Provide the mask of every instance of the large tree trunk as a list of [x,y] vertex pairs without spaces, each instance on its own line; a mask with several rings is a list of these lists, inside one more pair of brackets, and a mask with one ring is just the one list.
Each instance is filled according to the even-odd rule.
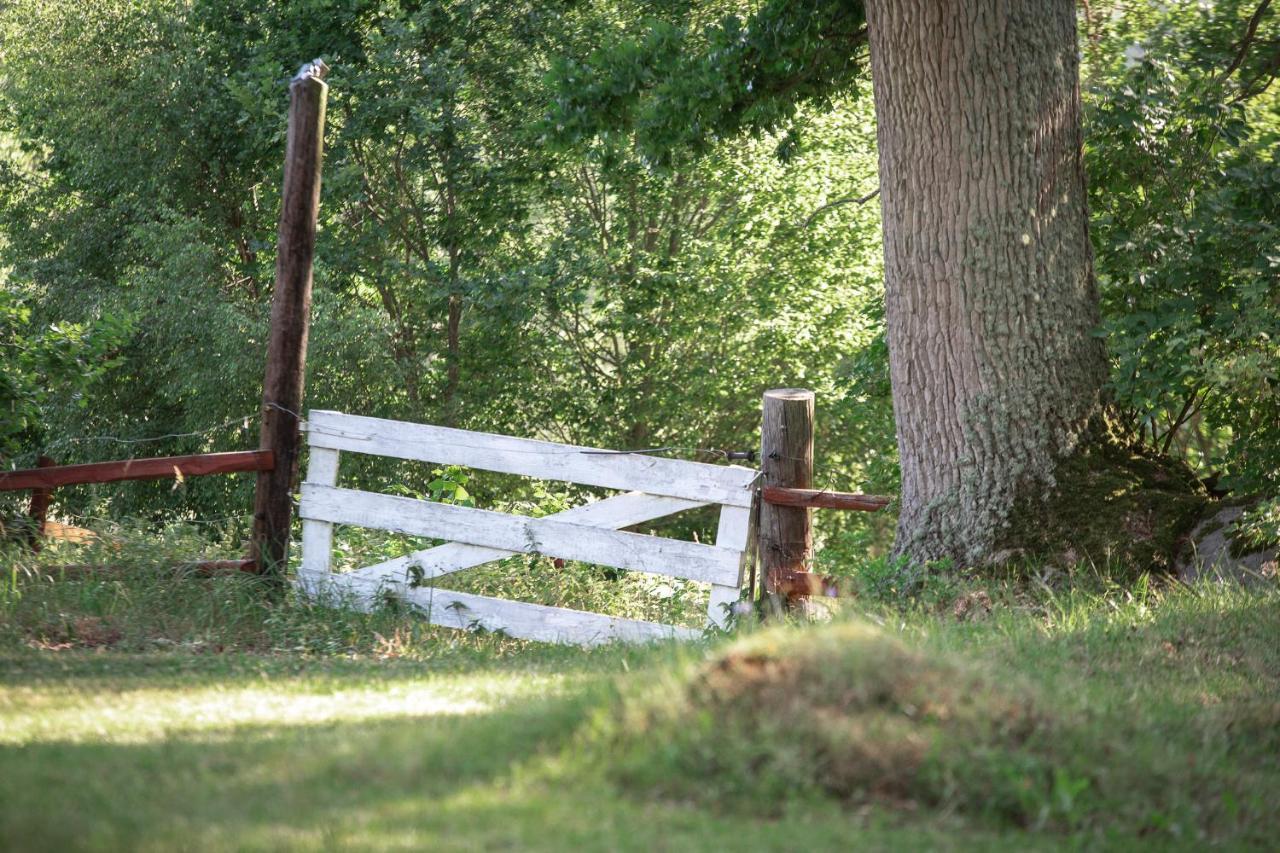
[[974,565],[992,560],[1010,536],[1010,512],[1025,499],[1048,494],[1060,463],[1074,452],[1098,410],[1106,366],[1103,345],[1093,334],[1099,311],[1088,236],[1082,151],[1075,9],[1071,0],[868,0],[867,10],[878,133],[885,256],[887,330],[902,479],[897,551],[913,561],[947,558]]

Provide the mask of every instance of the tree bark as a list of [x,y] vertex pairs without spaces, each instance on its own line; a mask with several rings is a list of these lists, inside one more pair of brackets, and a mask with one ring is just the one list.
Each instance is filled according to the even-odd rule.
[[1072,0],[872,0],[867,7],[878,135],[885,260],[887,331],[902,480],[897,552],[914,562],[949,558],[970,566],[997,559],[1010,534],[1010,511],[1025,498],[1049,495],[1058,465],[1078,448],[1098,410],[1106,366],[1103,344],[1093,333],[1100,314],[1089,242],[1082,151],[1075,9]]
[[275,288],[273,294],[264,383],[260,448],[273,452],[274,468],[259,473],[255,498],[251,553],[260,571],[283,583],[291,527],[293,486],[302,443],[299,426],[302,415],[306,357],[313,284],[313,257],[317,234],[327,87],[322,78],[329,68],[319,59],[305,66],[290,84],[290,104],[278,239]]
[[[765,391],[762,404],[761,461],[763,486],[809,489],[812,485],[813,467],[815,393],[809,390],[788,388]],[[809,584],[812,579],[813,537],[810,508],[765,502],[760,505],[759,516],[758,545],[765,590],[777,608],[787,607],[810,594]]]

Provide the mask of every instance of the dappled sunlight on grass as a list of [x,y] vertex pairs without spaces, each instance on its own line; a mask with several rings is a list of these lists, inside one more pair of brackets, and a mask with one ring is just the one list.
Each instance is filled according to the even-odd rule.
[[[302,673],[281,674],[297,661],[263,661],[264,675],[219,672],[217,659],[202,658],[186,684],[151,685],[125,661],[116,680],[59,683],[55,675],[0,692],[0,819],[12,844],[44,847],[171,849],[174,845],[238,849],[329,848],[344,837],[348,845],[368,847],[359,824],[382,813],[389,802],[417,802],[418,816],[439,813],[438,801],[472,785],[492,785],[518,763],[561,744],[580,719],[580,674],[570,665],[561,673],[478,670],[473,673],[433,672],[365,662],[362,674],[345,662],[306,661]],[[55,802],[46,796],[48,790],[67,792]],[[94,656],[71,662],[73,670]]]
[[[960,619],[949,607],[867,611],[881,625],[786,627],[724,643],[585,650],[517,643],[490,635],[422,634],[412,657],[222,654],[171,649],[160,652],[0,650],[0,826],[11,849],[492,849],[723,850],[844,849],[854,837],[862,849],[1023,849],[1079,838],[1085,846],[1152,837],[1247,843],[1256,840],[1274,815],[1280,652],[1277,594],[1209,587],[1005,602],[993,588],[994,608],[977,619]],[[902,776],[915,742],[951,745],[937,779]],[[776,763],[817,772],[806,786],[757,764],[740,773],[732,764],[762,751]],[[823,725],[821,766],[794,762],[798,734]],[[728,782],[760,780],[768,809]],[[1052,736],[1022,738],[1017,722],[1028,715]],[[697,750],[696,773],[665,773]],[[663,725],[643,725],[636,709],[674,717]],[[990,807],[992,793],[1003,792],[1017,813]],[[850,783],[828,796],[833,767]],[[899,796],[882,791],[896,772]],[[888,767],[862,767],[888,754]]]
[[421,683],[370,684],[365,688],[321,692],[292,684],[282,689],[268,685],[253,688],[223,685],[179,691],[130,690],[111,695],[69,694],[52,703],[26,687],[0,696],[0,744],[17,744],[48,740],[75,742],[143,743],[168,737],[229,732],[245,726],[282,725],[295,726],[401,717],[471,714],[490,709],[496,696],[507,702],[535,690],[555,689],[554,679],[525,680],[509,677],[479,681],[453,677]]

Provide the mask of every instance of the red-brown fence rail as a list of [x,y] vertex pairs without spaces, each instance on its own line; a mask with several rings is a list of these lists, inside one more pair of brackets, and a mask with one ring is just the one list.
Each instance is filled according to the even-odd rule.
[[821,490],[766,486],[761,489],[761,495],[764,501],[779,506],[807,508],[826,508],[875,512],[883,509],[891,503],[890,497]]
[[[274,453],[270,450],[255,450],[126,460],[58,466],[46,457],[39,459],[41,467],[0,473],[0,491],[32,490],[30,548],[39,551],[46,524],[46,516],[52,489],[65,486],[126,481],[177,478],[246,472],[271,471],[274,467]],[[256,559],[236,560],[195,561],[189,565],[199,574],[210,574],[222,571],[256,571]],[[62,568],[63,576],[109,571],[110,567],[68,566]]]
[[132,480],[160,479],[244,472],[270,471],[274,466],[274,454],[269,450],[245,451],[127,460],[36,468],[0,473],[0,491],[32,489],[47,489],[80,484],[103,483]]

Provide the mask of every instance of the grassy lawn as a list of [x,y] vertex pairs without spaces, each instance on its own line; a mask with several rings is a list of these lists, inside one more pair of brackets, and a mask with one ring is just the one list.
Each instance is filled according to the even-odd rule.
[[[0,662],[5,680],[0,706],[0,821],[10,849],[326,848],[541,849],[717,849],[733,837],[763,848],[786,849],[797,840],[837,847],[853,828],[846,816],[830,805],[778,820],[755,820],[617,792],[575,750],[574,733],[623,665],[654,663],[619,651],[591,655],[533,648],[504,655],[488,665],[359,660],[353,661],[236,655],[132,654],[70,652],[9,655]],[[902,833],[870,833],[888,843]],[[904,837],[930,839],[928,830]]]
[[[7,849],[588,849],[627,850],[994,848],[1266,847],[1280,821],[1280,593],[1215,587],[1159,593],[1000,598],[957,619],[955,606],[876,607],[863,612],[869,643],[847,643],[839,623],[690,647],[562,649],[425,629],[400,613],[366,617],[338,611],[276,616],[251,648],[238,648],[189,623],[171,622],[169,638],[112,633],[92,648],[54,630],[40,638],[39,620],[77,605],[104,619],[97,593],[28,589],[21,603],[6,604],[0,660],[0,834]],[[746,786],[721,784],[734,756],[691,757],[680,740],[708,714],[696,684],[725,659],[757,656],[762,647],[778,648],[838,673],[856,665],[859,678],[924,684],[936,661],[954,661],[965,679],[1033,698],[1051,725],[1048,743],[1020,739],[1008,752],[1050,762],[1038,769],[1004,758],[1002,734],[982,743],[975,766],[949,764],[949,786],[831,789],[824,774],[842,769],[835,760],[793,780],[775,759],[793,742],[767,726],[735,729],[717,749],[741,752],[762,778]],[[902,724],[897,706],[886,712],[897,728],[841,729],[923,746],[946,734],[947,712],[938,712],[930,725]],[[367,636],[367,643],[334,651],[286,644],[323,623]],[[843,718],[783,720],[777,731],[871,720],[866,708],[843,705]],[[1016,816],[983,804],[1021,786],[1028,790]],[[212,581],[183,594],[227,599],[228,589]],[[758,714],[775,713],[763,691]],[[192,601],[192,613],[217,608]]]

